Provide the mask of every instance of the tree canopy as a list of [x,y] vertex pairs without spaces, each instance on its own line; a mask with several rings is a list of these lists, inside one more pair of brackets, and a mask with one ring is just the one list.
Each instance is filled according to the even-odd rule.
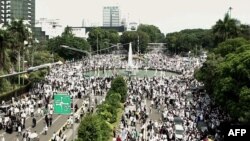
[[138,52],[138,39],[139,41],[139,52],[141,53],[145,53],[147,50],[147,46],[149,42],[149,37],[147,33],[140,31],[125,31],[121,36],[120,42],[123,44],[125,44],[127,45],[124,45],[125,49],[128,50],[129,46],[128,44],[125,43],[129,43],[132,42],[132,48],[133,52]]
[[228,39],[230,39],[238,37],[242,37],[246,39],[250,39],[250,26],[245,24],[240,24],[242,23],[238,20],[230,17],[229,13],[226,13],[223,20],[219,19],[216,23],[212,28],[213,33],[215,37],[214,36],[214,41],[216,45],[217,45],[222,42]]
[[109,140],[112,134],[112,124],[115,124],[115,122],[119,122],[118,117],[122,115],[117,113],[121,110],[122,106],[121,102],[123,103],[126,98],[127,94],[127,85],[123,77],[119,76],[112,80],[112,82],[111,87],[106,96],[105,101],[101,104],[97,106],[97,112],[91,115],[87,115],[81,122],[78,132],[78,137],[79,137],[78,141],[105,141]]
[[49,40],[48,43],[48,47],[50,51],[54,54],[56,53],[61,57],[65,59],[73,59],[71,58],[79,59],[83,57],[81,56],[87,55],[82,53],[74,51],[60,47],[61,45],[65,45],[74,48],[86,51],[90,51],[90,46],[88,42],[84,39],[79,37],[75,37],[70,28],[68,27],[67,26],[61,36],[56,37]]
[[[91,46],[92,51],[97,51],[97,49],[100,50],[105,49],[111,46],[113,45],[111,44],[117,44],[119,42],[120,38],[118,32],[113,30],[106,30],[99,28],[95,28],[93,29],[89,32],[87,41],[88,41]],[[105,52],[104,50],[103,52]]]
[[192,51],[197,54],[197,50],[201,48],[209,48],[213,47],[213,36],[211,30],[199,29],[187,29],[179,32],[170,33],[166,35],[166,46],[169,52],[172,53],[179,54],[179,53]]
[[204,82],[206,89],[218,105],[222,106],[226,110],[227,110],[233,119],[243,122],[250,122],[250,108],[249,110],[250,102],[250,43],[242,38],[237,38],[235,39],[230,39],[223,42],[218,45],[218,48],[215,48],[213,52],[209,55],[207,60],[199,71],[197,71],[195,75],[198,80]]
[[109,135],[111,130],[105,121],[100,118],[99,116],[95,115],[87,115],[80,124],[78,131],[78,141],[105,141],[109,139]]
[[149,37],[149,42],[153,43],[157,43],[164,42],[164,38],[165,38],[163,33],[161,33],[160,29],[157,27],[153,25],[140,24],[138,27],[137,31],[145,32]]

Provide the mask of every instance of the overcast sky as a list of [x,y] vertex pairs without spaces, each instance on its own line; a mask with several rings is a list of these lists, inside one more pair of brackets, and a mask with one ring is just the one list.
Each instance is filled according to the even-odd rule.
[[151,24],[155,25],[159,27],[163,33],[167,33],[189,28],[210,28],[218,19],[223,18],[224,15],[228,10],[231,5],[232,9],[232,17],[236,18],[243,23],[250,24],[250,0],[36,0],[36,19],[43,18],[47,18],[60,19],[63,26],[69,25],[70,26],[81,26],[83,18],[88,24],[102,25],[102,10],[103,6],[120,6],[121,13],[121,17],[126,19],[131,22],[134,22],[147,24]]

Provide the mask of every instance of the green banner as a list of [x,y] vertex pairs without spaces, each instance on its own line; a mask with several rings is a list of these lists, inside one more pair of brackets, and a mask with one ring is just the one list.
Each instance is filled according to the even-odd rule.
[[67,115],[71,114],[71,105],[72,101],[69,95],[67,94],[69,93],[58,93],[54,95],[54,114],[60,114]]

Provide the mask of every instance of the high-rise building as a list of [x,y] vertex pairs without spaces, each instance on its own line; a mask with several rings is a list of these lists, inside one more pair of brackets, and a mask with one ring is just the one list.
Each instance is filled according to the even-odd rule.
[[[39,30],[41,29],[42,32],[46,32],[44,33],[50,37],[48,38],[54,38],[52,37],[60,36],[64,30],[64,28],[61,24],[61,21],[59,19],[55,19],[39,18],[41,19],[36,20],[36,32],[41,32]],[[36,37],[39,38],[41,37]],[[39,34],[41,33],[37,33]]]
[[107,27],[111,27],[120,26],[120,10],[118,6],[106,6],[108,7],[104,7],[103,10],[103,26]]
[[25,20],[29,22],[32,28],[35,26],[35,0],[0,0],[0,23],[6,24],[12,20],[10,19],[21,19]]

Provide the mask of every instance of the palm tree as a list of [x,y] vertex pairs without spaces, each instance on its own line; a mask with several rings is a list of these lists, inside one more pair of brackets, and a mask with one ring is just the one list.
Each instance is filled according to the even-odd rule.
[[226,13],[224,18],[222,21],[221,19],[217,21],[215,25],[212,28],[213,32],[215,36],[215,40],[216,44],[217,44],[226,40],[227,39],[233,38],[238,36],[240,33],[240,22],[238,20],[234,19],[231,18],[229,14],[230,13]]
[[8,31],[3,29],[0,29],[0,68],[3,68],[3,70],[9,71],[10,66],[6,65],[6,58],[7,54],[6,50],[10,45],[11,37]]
[[[25,25],[23,20],[22,19],[20,20],[12,20],[10,24],[8,25],[7,29],[14,38],[12,41],[12,49],[13,51],[17,51],[18,53],[18,64],[19,68],[18,71],[20,71],[20,53],[22,52],[24,57],[24,42],[24,41],[28,39],[29,35],[29,31],[26,25]],[[20,76],[19,74],[18,83],[19,85],[20,83]],[[24,58],[23,57],[23,60],[24,62]]]

